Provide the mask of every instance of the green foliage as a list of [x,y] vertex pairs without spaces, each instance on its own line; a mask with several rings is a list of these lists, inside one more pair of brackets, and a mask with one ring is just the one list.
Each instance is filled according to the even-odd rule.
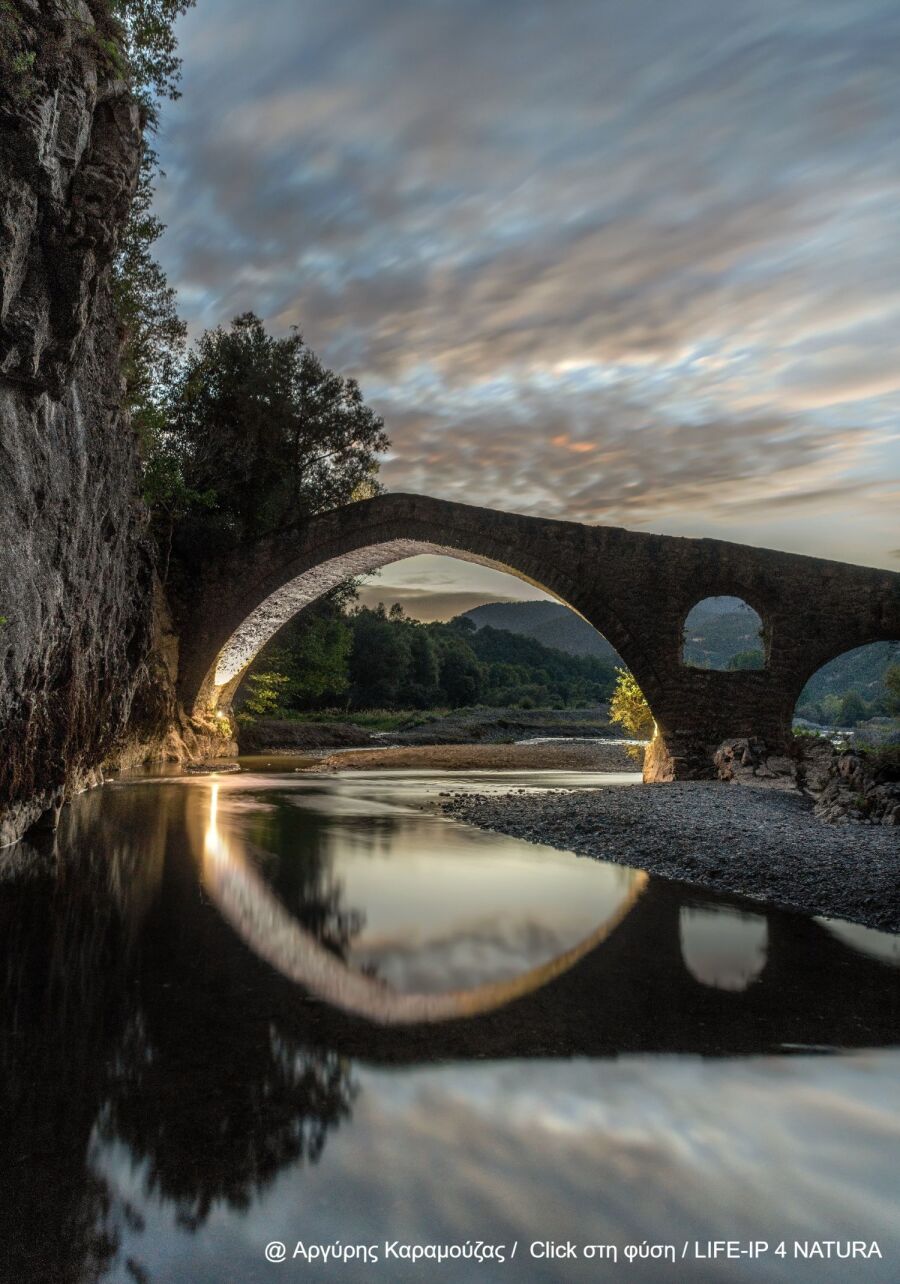
[[648,704],[633,674],[628,669],[616,668],[617,680],[610,705],[610,719],[620,725],[633,737],[639,739],[648,739],[654,734],[655,722]]
[[892,664],[886,669],[883,681],[887,694],[887,702],[889,714],[900,715],[900,664]]
[[729,658],[726,667],[728,671],[739,671],[760,670],[765,667],[765,656],[762,650],[756,648],[738,652]]
[[382,605],[329,620],[305,613],[262,652],[256,664],[261,673],[275,671],[286,677],[280,708],[282,714],[313,705],[330,707],[342,699],[345,710],[462,708],[479,705],[491,707],[561,707],[594,704],[612,694],[613,670],[595,657],[573,656],[548,648],[530,638],[491,628],[477,630],[464,616],[448,624],[424,624],[410,618],[396,605],[387,613]]
[[38,36],[22,14],[7,0],[0,0],[0,101],[5,94],[18,103],[25,103],[32,95],[35,85],[34,73],[37,60],[37,50],[33,47]]
[[277,712],[290,678],[278,672],[270,671],[250,674],[248,681],[250,690],[244,701],[240,716],[246,719],[247,715],[254,716],[267,716]]
[[820,703],[819,708],[825,725],[832,725],[836,726],[840,724],[843,701],[839,695],[830,692]]
[[862,746],[857,750],[873,770],[876,781],[881,782],[893,782],[900,781],[900,744],[895,743],[877,746]]
[[290,657],[291,667],[291,694],[295,704],[308,704],[327,696],[342,696],[349,687],[348,662],[353,643],[352,630],[343,618],[319,616],[312,620],[308,628],[303,631]]
[[149,126],[154,132],[158,124],[159,104],[161,100],[178,98],[181,62],[177,55],[177,42],[174,31],[176,20],[194,6],[195,0],[107,0],[108,10],[115,24],[116,44],[124,56],[124,65],[132,84],[132,89],[144,108]]
[[147,459],[151,459],[155,450],[163,447],[168,393],[183,357],[187,328],[177,314],[175,293],[153,256],[152,247],[164,230],[164,224],[152,213],[153,185],[156,175],[156,154],[148,147],[143,154],[138,186],[129,220],[121,239],[114,267],[114,295],[124,339],[123,367],[129,407]]
[[840,726],[853,727],[866,718],[868,713],[865,703],[856,691],[850,691],[841,699],[839,718]]
[[[489,666],[484,700],[497,706],[519,704],[525,707],[560,707],[590,704],[609,698],[612,693],[615,680],[613,667],[604,660],[595,656],[576,656],[545,646],[534,638],[489,627],[485,627],[466,635],[466,640],[479,659]],[[471,626],[471,622],[463,617],[453,625],[458,629],[461,623]]]
[[[167,429],[167,402],[176,371],[183,357],[187,329],[177,313],[175,293],[152,252],[165,227],[152,211],[154,183],[159,175],[157,152],[145,142],[137,190],[114,264],[113,287],[123,338],[123,371],[126,383],[126,400],[141,447],[144,464],[143,494],[151,510],[163,555],[165,576],[174,525],[189,509],[209,506],[212,496],[189,486],[183,478],[179,460]],[[158,127],[161,100],[177,98],[180,63],[176,53],[175,20],[193,6],[194,0],[109,0],[110,33],[98,29],[94,36],[112,74],[127,77],[144,114],[146,132],[151,136]]]
[[293,709],[314,705],[323,698],[334,699],[343,696],[348,686],[347,664],[352,642],[352,631],[340,613],[322,613],[314,615],[305,622],[305,626],[280,637],[278,645],[267,648],[265,654],[265,674],[251,674],[251,683],[259,676],[269,679],[276,673],[280,680],[277,686],[277,705],[280,710]]
[[215,509],[198,513],[184,523],[177,542],[185,558],[223,550],[304,519],[311,514],[375,492],[376,454],[388,446],[381,419],[364,403],[358,385],[326,368],[304,343],[297,330],[280,339],[268,334],[261,320],[251,313],[236,318],[230,329],[219,328],[205,333],[177,376],[168,405],[170,441],[178,457],[186,487],[197,493],[215,492]]
[[[858,721],[878,716],[890,716],[900,713],[900,696],[888,681],[892,670],[900,671],[900,642],[880,642],[852,649],[820,668],[806,684],[798,700],[797,715],[825,725],[848,725],[843,720],[843,701],[850,692],[855,692],[862,700],[863,710],[860,714],[858,706],[850,705],[851,711],[856,708]],[[900,677],[890,680],[900,685]]]
[[22,77],[30,73],[34,68],[36,60],[36,53],[33,49],[16,53],[11,61],[11,69],[13,74]]
[[[186,356],[186,327],[177,312],[175,295],[152,251],[165,227],[152,211],[154,184],[159,174],[157,154],[147,145],[142,160],[138,188],[114,266],[114,290],[123,336],[127,403],[141,446],[144,465],[143,489],[162,554],[164,579],[173,547],[188,562],[327,508],[375,493],[376,453],[388,446],[381,420],[364,404],[358,386],[325,368],[295,332],[285,339],[272,338],[252,313],[237,319],[229,332],[221,329],[204,334],[195,351]],[[157,130],[161,101],[178,97],[180,70],[174,26],[195,0],[107,0],[107,27],[100,23],[94,35],[112,71],[126,76],[143,109],[148,135]],[[323,673],[321,682],[337,680]]]
[[[711,598],[695,605],[684,622],[683,659],[685,664],[695,667],[719,670],[764,667],[765,655],[761,640],[761,622],[757,613],[745,603],[735,599]],[[760,654],[762,663],[757,664],[744,661],[751,654]],[[739,666],[732,662],[740,657],[743,661]]]
[[353,643],[349,661],[349,681],[353,706],[365,708],[394,707],[401,703],[401,691],[411,660],[410,632],[397,616],[389,620],[383,608],[373,610],[360,610],[353,616]]

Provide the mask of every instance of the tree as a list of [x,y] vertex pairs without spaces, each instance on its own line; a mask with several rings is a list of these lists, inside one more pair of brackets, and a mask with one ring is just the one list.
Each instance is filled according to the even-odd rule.
[[867,716],[866,705],[857,691],[849,691],[841,700],[839,719],[842,725],[848,727],[854,727]]
[[477,630],[459,621],[422,623],[410,617],[396,604],[387,611],[382,603],[375,609],[360,608],[345,616],[348,594],[333,591],[328,602],[315,603],[285,625],[259,655],[250,674],[282,674],[288,682],[279,692],[278,706],[285,711],[332,706],[337,699],[353,708],[435,708],[486,704],[496,707],[562,707],[597,703],[612,694],[614,671],[596,656],[574,656],[545,646],[536,639],[488,627]]
[[289,702],[292,706],[307,707],[316,704],[324,698],[341,697],[349,689],[349,659],[353,641],[352,631],[346,620],[338,614],[320,614],[313,616],[301,632],[288,656]]
[[381,603],[375,610],[363,608],[356,612],[352,618],[354,638],[350,659],[351,698],[355,708],[388,708],[396,706],[408,669],[410,656],[409,629],[389,620]]
[[284,692],[290,682],[286,674],[276,671],[252,673],[249,677],[250,693],[245,700],[242,707],[242,716],[266,716],[275,714],[279,711]]
[[173,30],[177,19],[193,7],[195,0],[107,0],[107,8],[118,29],[116,33],[134,93],[142,105],[148,126],[154,131],[158,125],[160,99],[178,99],[181,63],[176,52],[178,44]]
[[448,630],[448,634],[442,641],[440,657],[440,687],[450,707],[463,707],[478,704],[482,692],[484,672],[475,655],[463,636],[453,636],[454,630]]
[[297,330],[279,339],[268,334],[260,318],[250,312],[235,319],[230,329],[217,328],[204,334],[177,379],[169,407],[171,439],[179,457],[185,486],[194,494],[215,494],[214,509],[194,509],[180,524],[177,547],[188,558],[253,539],[376,490],[377,454],[388,446],[382,419],[364,404],[358,384],[327,369],[306,346]]
[[114,263],[113,290],[124,341],[123,368],[126,384],[126,396],[133,424],[138,434],[145,460],[152,460],[155,452],[166,450],[166,400],[185,349],[186,325],[177,313],[175,293],[151,249],[165,227],[152,211],[153,184],[157,174],[156,153],[146,146],[142,159],[138,187]]
[[627,669],[616,668],[617,680],[610,705],[610,720],[621,725],[633,738],[644,739],[652,737],[655,730],[655,720],[644,696],[633,675]]
[[403,703],[415,708],[429,708],[439,703],[441,698],[440,681],[440,666],[437,648],[429,631],[426,627],[417,624],[411,634],[408,672],[401,696]]
[[832,692],[823,697],[819,706],[822,722],[826,725],[838,725],[842,719],[842,711],[843,703],[841,698]]
[[177,314],[176,295],[151,251],[165,227],[152,211],[154,184],[160,173],[157,154],[148,140],[158,130],[161,101],[177,99],[181,64],[176,52],[175,20],[193,6],[195,0],[108,0],[105,17],[111,31],[98,27],[97,38],[114,74],[126,77],[143,113],[145,136],[138,186],[113,267],[113,291],[123,335],[123,371],[126,382],[126,399],[145,459],[145,496],[152,507],[161,507],[170,515],[198,497],[184,494],[184,486],[165,433],[165,400],[177,366],[183,355],[187,327]]
[[726,666],[729,671],[736,671],[759,670],[765,668],[765,657],[762,651],[757,648],[740,651],[730,657]]
[[894,664],[888,667],[884,677],[884,684],[887,691],[887,701],[889,712],[894,715],[900,714],[900,664]]

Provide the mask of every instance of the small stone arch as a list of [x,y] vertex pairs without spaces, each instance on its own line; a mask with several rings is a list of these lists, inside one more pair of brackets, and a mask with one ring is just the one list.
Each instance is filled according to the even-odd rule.
[[685,615],[682,627],[680,657],[682,666],[724,672],[761,670],[768,666],[771,643],[771,631],[763,614],[741,596],[718,594],[706,596],[696,601]]
[[[794,708],[794,716],[810,722],[852,728],[867,713],[869,718],[891,718],[891,693],[885,690],[884,677],[890,667],[900,665],[900,640],[877,639],[842,650],[807,674]],[[836,700],[848,704],[848,697],[853,697],[854,714],[846,716],[837,707]],[[826,714],[827,702],[832,703],[832,709]]]

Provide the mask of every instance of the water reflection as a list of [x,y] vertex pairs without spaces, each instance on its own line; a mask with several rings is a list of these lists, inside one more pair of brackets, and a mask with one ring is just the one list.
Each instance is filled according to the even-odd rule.
[[680,936],[682,956],[689,972],[701,983],[726,990],[736,991],[745,990],[760,974],[766,963],[768,948],[768,928],[764,916],[718,906],[713,909],[682,908],[680,918]]
[[[209,801],[209,817],[204,836],[202,871],[204,886],[227,921],[258,956],[273,965],[283,976],[300,984],[317,997],[344,1010],[382,1024],[446,1021],[473,1016],[502,1006],[552,981],[601,944],[629,913],[649,881],[644,873],[629,870],[629,885],[619,904],[591,933],[572,948],[514,978],[446,993],[403,993],[346,966],[334,948],[329,949],[291,916],[262,878],[234,848],[234,844],[220,832],[218,816],[220,784],[212,784]],[[355,915],[352,920],[361,924],[362,915]],[[336,887],[331,888],[331,898],[338,896]]]
[[858,924],[820,919],[821,923],[838,939],[863,954],[890,964],[900,968],[900,936],[877,931]]
[[[87,795],[68,811],[56,846],[21,861],[30,874],[0,884],[0,1269],[18,1283],[102,1278],[197,1282],[269,1278],[261,1251],[270,1238],[345,1239],[569,1236],[640,1240],[648,1234],[762,1234],[776,1222],[784,1234],[896,1237],[889,1193],[898,1156],[897,1052],[811,1059],[797,1049],[893,1047],[898,1034],[897,970],[812,921],[766,913],[767,963],[751,977],[748,941],[727,956],[730,914],[749,911],[652,880],[599,943],[502,1003],[445,1021],[388,1024],[311,999],[309,976],[288,979],[266,960],[276,938],[359,980],[367,999],[446,1001],[459,986],[490,989],[542,969],[626,905],[637,880],[597,864],[464,829],[443,818],[409,811],[389,780],[353,791],[347,782],[260,778],[223,777],[213,810],[209,779],[121,785]],[[692,974],[690,938],[701,912],[717,914],[716,976],[742,974],[744,989],[724,989]],[[510,931],[515,948],[454,963],[450,944],[487,938],[506,913],[545,932]],[[238,934],[223,909],[247,911],[248,879],[253,933]],[[534,1266],[517,1279],[579,1278],[565,1267]],[[436,988],[421,994],[415,960],[420,946]],[[429,899],[417,871],[432,855],[437,893]],[[416,906],[418,936],[409,930],[404,887]],[[868,1262],[866,1280],[891,1279]]]

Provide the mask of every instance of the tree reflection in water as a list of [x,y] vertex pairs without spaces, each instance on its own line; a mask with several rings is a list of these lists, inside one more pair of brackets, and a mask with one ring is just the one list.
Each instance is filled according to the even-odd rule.
[[[241,833],[241,846],[244,853],[251,856],[276,895],[292,916],[324,946],[340,958],[346,960],[351,942],[365,927],[365,915],[359,910],[342,905],[344,888],[332,873],[330,855],[331,826],[327,817],[289,805],[260,806],[260,794],[254,793],[253,804]],[[215,800],[219,789],[213,785],[211,792]],[[374,828],[367,817],[367,830]],[[284,859],[284,852],[290,852],[290,859]]]
[[[301,1021],[287,1026],[278,1012],[268,1012],[252,975],[257,965],[198,893],[196,870],[184,857],[187,846],[186,789],[164,785],[140,790],[104,789],[69,809],[55,848],[66,853],[58,873],[54,849],[21,853],[35,871],[31,877],[0,885],[0,1169],[5,1175],[0,1201],[0,1241],[11,1279],[99,1280],[117,1259],[123,1226],[140,1228],[140,1214],[114,1193],[102,1172],[103,1147],[122,1142],[143,1170],[147,1193],[172,1204],[178,1225],[196,1231],[218,1203],[244,1209],[286,1164],[319,1160],[329,1131],[350,1115],[355,1092],[349,1061],[337,1053],[303,1045]],[[295,891],[335,952],[345,948],[355,921],[342,911],[325,862],[307,859]]]

